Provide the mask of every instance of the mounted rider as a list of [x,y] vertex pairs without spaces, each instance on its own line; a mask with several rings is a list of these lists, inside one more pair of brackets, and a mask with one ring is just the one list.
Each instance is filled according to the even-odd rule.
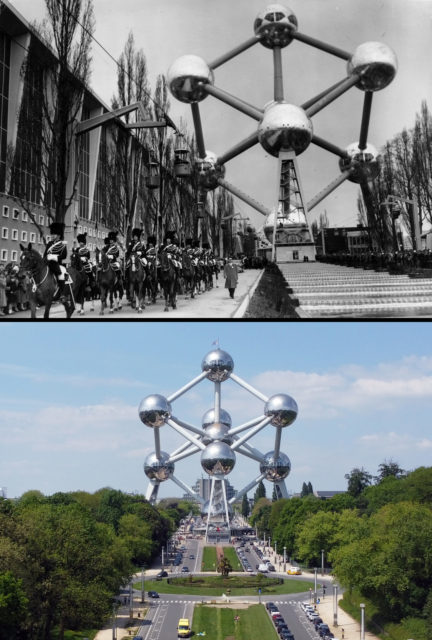
[[174,232],[168,231],[165,237],[165,243],[160,250],[166,253],[169,259],[172,263],[175,269],[176,274],[179,275],[179,271],[183,268],[179,260],[179,254],[178,241],[177,244],[174,240]]
[[77,254],[81,260],[84,270],[88,277],[90,286],[95,286],[95,280],[91,260],[91,256],[89,248],[87,246],[87,232],[77,235],[77,241],[80,247],[72,249],[73,253]]
[[199,240],[195,240],[194,242],[193,240],[193,247],[192,251],[193,261],[194,266],[197,266],[201,257],[202,253],[202,249],[200,247],[200,242]]
[[123,280],[121,268],[119,260],[120,253],[120,249],[117,242],[117,232],[113,231],[110,231],[105,239],[105,244],[106,246],[102,248],[102,252],[104,252],[107,256],[110,261],[110,265],[118,279],[118,284],[121,284],[123,287]]
[[135,264],[132,260],[132,256],[138,255],[139,258],[144,269],[147,265],[147,261],[145,257],[145,247],[143,241],[141,240],[142,230],[138,228],[134,228],[132,231],[132,240],[130,241],[125,254],[126,262],[126,270],[132,265],[132,270],[135,270]]
[[60,300],[63,304],[66,301],[65,286],[66,267],[62,263],[67,257],[67,243],[64,239],[64,234],[65,224],[61,222],[54,222],[50,224],[51,240],[47,243],[43,257],[46,262],[49,269],[54,275],[57,280],[60,292]]
[[185,246],[186,245],[184,253],[186,253],[190,258],[192,260],[194,256],[194,250],[192,244],[193,246],[193,239],[191,238],[187,238],[185,242]]

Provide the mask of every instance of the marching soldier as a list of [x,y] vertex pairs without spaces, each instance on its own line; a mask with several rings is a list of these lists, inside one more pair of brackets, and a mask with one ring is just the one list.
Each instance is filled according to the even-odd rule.
[[67,257],[67,243],[64,239],[64,234],[65,224],[60,222],[54,222],[50,224],[51,239],[46,246],[43,258],[46,260],[48,268],[55,276],[59,285],[60,295],[60,300],[63,304],[67,299],[65,292],[65,279],[66,269],[62,263]]
[[135,228],[132,232],[132,239],[128,246],[125,257],[126,257],[126,269],[130,268],[131,262],[131,256],[137,254],[141,260],[145,260],[145,249],[144,244],[141,240],[142,233],[141,229]]
[[124,289],[122,273],[119,259],[120,251],[119,247],[117,243],[117,232],[111,231],[108,235],[105,241],[106,246],[102,250],[107,256],[110,261],[111,268],[115,273],[118,279],[118,284],[121,284]]
[[86,241],[87,237],[87,233],[77,235],[77,241],[80,246],[72,251],[78,254],[80,258],[83,265],[83,268],[89,279],[89,283],[92,288],[95,284],[95,283],[91,260],[90,259],[90,252],[87,246]]

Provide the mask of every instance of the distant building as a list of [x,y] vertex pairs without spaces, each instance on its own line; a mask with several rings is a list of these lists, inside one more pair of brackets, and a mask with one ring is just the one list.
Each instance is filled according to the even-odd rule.
[[[369,227],[365,227],[360,224],[355,227],[346,227],[326,228],[319,230],[315,240],[316,244],[317,254],[329,254],[342,253],[359,254],[364,253],[372,249],[371,241],[369,233]],[[324,236],[324,251],[323,248],[323,234]]]
[[[200,477],[192,487],[192,489],[206,501],[210,499],[211,483],[211,479]],[[229,481],[225,479],[226,493],[227,500],[229,500],[236,495],[236,491]],[[195,502],[194,498],[188,494],[183,494],[183,500],[188,501]]]
[[[313,491],[313,495],[318,498],[322,500],[324,500],[329,499],[338,494],[343,494],[348,492],[344,491]],[[301,498],[301,493],[295,493],[291,495],[290,496],[290,497]]]

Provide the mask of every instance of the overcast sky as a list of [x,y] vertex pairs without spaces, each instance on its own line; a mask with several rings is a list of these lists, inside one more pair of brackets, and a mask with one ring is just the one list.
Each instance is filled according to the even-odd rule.
[[[399,62],[399,72],[388,88],[374,94],[368,141],[378,148],[404,128],[412,128],[423,99],[431,103],[432,79],[429,62],[432,9],[432,0],[290,0],[288,5],[297,16],[300,31],[348,51],[367,41],[381,41],[393,47]],[[260,0],[130,0],[93,0],[96,19],[96,37],[117,60],[129,34],[133,30],[137,46],[143,49],[148,61],[150,82],[154,89],[157,74],[166,73],[173,59],[192,52],[209,61],[252,37],[254,18],[267,4]],[[346,76],[346,62],[294,40],[283,52],[285,99],[298,105],[304,102]],[[215,71],[215,85],[261,108],[273,98],[272,52],[258,44]],[[273,207],[277,192],[277,160],[267,155],[259,144],[228,163],[226,179],[269,208]],[[257,122],[209,96],[201,105],[206,149],[220,154],[255,130]],[[364,93],[354,88],[313,118],[314,133],[342,147],[358,140]],[[308,201],[339,175],[338,157],[312,145],[299,158],[301,178]],[[311,212],[311,221],[326,209],[331,225],[356,225],[358,185],[346,182]],[[95,44],[94,49],[92,87],[107,104],[116,90],[116,64]],[[44,0],[10,0],[27,20],[41,19],[44,14]],[[178,125],[181,117],[186,119],[192,132],[191,107],[172,99],[171,116]],[[262,215],[240,201],[237,209],[248,215],[258,228],[263,222]]]
[[[0,487],[7,487],[10,498],[32,488],[47,494],[81,489],[92,492],[106,485],[120,490],[145,492],[148,482],[142,470],[145,457],[154,450],[153,431],[140,422],[137,409],[142,398],[154,392],[168,396],[201,373],[201,362],[215,339],[234,359],[236,374],[270,397],[277,392],[288,393],[298,402],[299,414],[293,425],[283,430],[281,448],[291,459],[292,471],[286,482],[288,489],[299,492],[303,482],[311,481],[315,490],[346,490],[345,474],[362,465],[374,475],[384,458],[395,458],[405,470],[431,465],[432,354],[429,323],[178,323],[30,324],[2,323],[0,367]],[[235,427],[262,414],[263,403],[230,380],[222,384],[222,407],[230,413]],[[213,402],[213,384],[205,380],[173,404],[174,415],[197,426]],[[259,475],[258,463],[237,453],[236,467],[228,477],[237,491]],[[176,463],[175,474],[190,486],[203,474],[198,454]],[[161,449],[170,454],[184,442],[183,438],[168,425],[161,429]],[[249,442],[265,453],[274,449],[275,428],[268,426]],[[168,481],[161,485],[160,497],[183,494],[177,486]],[[266,483],[268,496],[272,491],[272,483]]]

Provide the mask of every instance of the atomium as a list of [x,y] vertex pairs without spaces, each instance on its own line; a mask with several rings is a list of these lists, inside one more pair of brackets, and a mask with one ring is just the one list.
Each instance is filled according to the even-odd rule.
[[310,144],[313,134],[313,127],[312,122],[303,109],[292,104],[284,102],[272,102],[266,109],[263,117],[258,126],[258,138],[260,143],[264,150],[277,158],[279,153],[282,149],[292,149],[298,155],[305,151]]
[[293,398],[286,394],[278,394],[269,398],[264,408],[264,415],[267,417],[271,417],[271,424],[276,427],[285,427],[291,425],[296,420],[298,412],[298,408],[297,404]]
[[365,91],[378,91],[387,87],[393,80],[397,72],[398,66],[396,55],[392,49],[386,44],[379,42],[366,42],[356,48],[347,64],[347,71],[349,76],[355,74],[360,76],[360,81],[357,85],[358,88]]
[[206,156],[204,159],[200,158],[196,159],[195,164],[197,171],[200,187],[205,190],[208,191],[216,189],[219,185],[218,180],[224,178],[226,170],[225,166],[218,163],[218,159],[217,155],[210,151],[206,151]]
[[230,374],[234,371],[234,362],[230,355],[221,349],[215,349],[207,354],[204,358],[201,365],[202,371],[207,373],[207,379],[213,382],[222,382],[228,379]]
[[279,452],[279,455],[275,462],[274,455],[274,451],[269,451],[265,456],[265,462],[260,463],[260,472],[265,475],[265,479],[272,482],[277,482],[285,479],[289,474],[291,470],[291,464],[290,460],[286,454]]
[[[204,430],[215,422],[214,418],[215,414],[214,409],[209,409],[204,415],[202,419],[202,426]],[[231,417],[228,412],[221,408],[219,412],[220,419],[220,423],[224,424],[230,429],[232,425],[232,421]]]
[[209,444],[201,455],[201,465],[203,469],[209,476],[228,475],[234,468],[236,460],[235,452],[231,449],[229,445],[222,442],[217,441]]
[[170,475],[174,473],[175,467],[174,463],[168,461],[169,459],[169,454],[162,451],[160,453],[160,458],[158,459],[155,452],[153,452],[146,457],[144,464],[144,474],[151,480],[158,480],[159,482],[163,482],[169,479]]
[[199,102],[203,100],[207,97],[207,93],[203,89],[204,84],[213,84],[214,80],[214,74],[207,64],[205,60],[195,55],[184,55],[173,62],[167,73],[167,84],[172,95],[182,102],[187,103]]
[[148,427],[157,428],[162,426],[165,424],[165,420],[170,418],[172,413],[172,406],[164,396],[158,394],[154,394],[144,398],[139,406],[139,416],[142,422]]
[[[224,520],[225,514],[225,509],[223,501],[220,501],[214,504],[213,504],[210,517],[210,522],[219,522]],[[201,507],[201,516],[205,522],[207,522],[210,505],[210,501],[208,500]],[[228,508],[230,518],[233,514],[233,509],[230,504]]]
[[214,423],[205,429],[206,435],[202,439],[203,444],[207,445],[214,441],[220,441],[225,443],[231,445],[233,441],[232,437],[229,436],[229,427],[221,423]]
[[292,42],[292,32],[297,30],[298,24],[297,19],[293,12],[286,6],[279,4],[271,4],[258,14],[254,24],[254,31],[260,42],[264,47],[272,49],[278,47],[284,48]]
[[357,142],[346,147],[346,151],[350,156],[339,159],[339,166],[342,172],[350,170],[349,181],[359,184],[363,182],[369,182],[373,180],[379,175],[382,163],[382,157],[373,145],[367,144],[366,148],[362,150],[359,149],[359,143]]

